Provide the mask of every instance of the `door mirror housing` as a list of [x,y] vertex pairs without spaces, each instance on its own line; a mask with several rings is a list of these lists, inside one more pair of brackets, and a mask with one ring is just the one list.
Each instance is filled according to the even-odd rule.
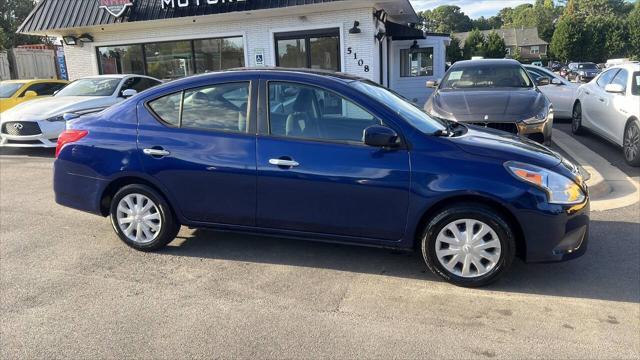
[[607,84],[605,87],[605,91],[609,93],[618,93],[618,94],[626,92],[623,86],[619,84]]
[[551,80],[551,84],[556,85],[563,85],[563,83],[560,79],[554,78],[552,79]]
[[29,98],[36,97],[38,96],[37,92],[33,91],[26,91],[23,97],[25,98]]
[[549,85],[551,82],[549,78],[544,76],[539,78],[538,78],[537,82],[537,86],[542,86]]
[[121,97],[125,98],[129,98],[137,94],[137,91],[133,89],[127,89],[123,91],[122,90]]
[[374,126],[367,127],[364,131],[363,139],[365,144],[369,146],[378,147],[397,147],[399,144],[398,140],[399,136],[394,130],[385,126],[377,125],[372,125]]
[[426,83],[426,87],[429,88],[435,88],[439,85],[439,81],[437,80],[428,80]]

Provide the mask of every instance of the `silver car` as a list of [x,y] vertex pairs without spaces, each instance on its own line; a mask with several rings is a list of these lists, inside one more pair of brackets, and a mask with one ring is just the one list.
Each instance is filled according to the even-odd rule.
[[9,147],[55,147],[59,135],[65,130],[66,124],[63,115],[67,113],[75,113],[79,114],[100,111],[137,93],[161,83],[158,79],[140,75],[102,75],[80,79],[71,83],[57,93],[53,97],[35,100],[23,103],[2,113],[0,121],[0,146]]
[[[544,68],[538,66],[526,65],[522,65],[537,84],[540,90],[552,103],[554,110],[554,118],[571,119],[572,115],[572,109],[577,90],[579,86]],[[544,78],[550,79],[548,83],[540,80]]]

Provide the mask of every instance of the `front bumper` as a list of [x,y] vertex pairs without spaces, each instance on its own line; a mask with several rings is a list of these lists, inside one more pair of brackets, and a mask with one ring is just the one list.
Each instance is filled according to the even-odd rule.
[[590,207],[588,197],[582,205],[571,206],[548,204],[539,204],[539,209],[519,213],[518,219],[521,225],[526,245],[525,261],[530,262],[554,262],[568,260],[582,256],[587,251],[589,232],[589,217]]
[[0,147],[12,147],[35,148],[55,148],[57,144],[57,139],[61,133],[65,130],[66,126],[65,122],[55,122],[43,121],[27,122],[23,121],[15,122],[5,122],[5,124],[22,123],[36,123],[38,126],[38,133],[29,135],[18,135],[9,133],[5,126],[1,126],[0,137]]

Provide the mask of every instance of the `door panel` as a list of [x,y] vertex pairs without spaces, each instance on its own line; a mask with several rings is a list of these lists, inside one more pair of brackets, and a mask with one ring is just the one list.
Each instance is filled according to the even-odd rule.
[[[258,164],[257,225],[263,227],[391,240],[399,240],[404,233],[409,202],[409,158],[406,150],[389,151],[360,145],[337,144],[282,138],[258,137]],[[271,159],[290,159],[300,164],[296,167],[286,168],[270,164]]]
[[[220,96],[217,86],[185,91],[183,96],[167,96],[150,103],[149,109],[142,103],[138,105],[139,128],[138,147],[145,171],[161,183],[170,193],[182,213],[190,221],[251,226],[255,225],[256,179],[255,135],[247,132],[243,119],[247,119],[247,102],[238,100],[237,83],[232,85],[226,93],[234,96]],[[174,109],[182,104],[183,114]],[[156,115],[168,123],[163,124]]]

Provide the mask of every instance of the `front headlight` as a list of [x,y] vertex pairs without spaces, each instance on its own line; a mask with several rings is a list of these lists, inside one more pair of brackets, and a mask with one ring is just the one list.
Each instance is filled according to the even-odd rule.
[[539,124],[545,122],[549,117],[550,119],[553,113],[553,109],[550,107],[545,106],[534,116],[523,120],[525,124],[530,125]]
[[56,116],[46,119],[46,121],[52,122],[56,122],[65,121],[63,115],[60,115]]
[[585,194],[579,185],[572,180],[564,176],[550,170],[533,165],[511,161],[505,163],[505,168],[515,177],[520,180],[534,185],[540,188],[546,192],[548,196],[548,202],[554,204],[573,205],[582,203],[585,199]]

